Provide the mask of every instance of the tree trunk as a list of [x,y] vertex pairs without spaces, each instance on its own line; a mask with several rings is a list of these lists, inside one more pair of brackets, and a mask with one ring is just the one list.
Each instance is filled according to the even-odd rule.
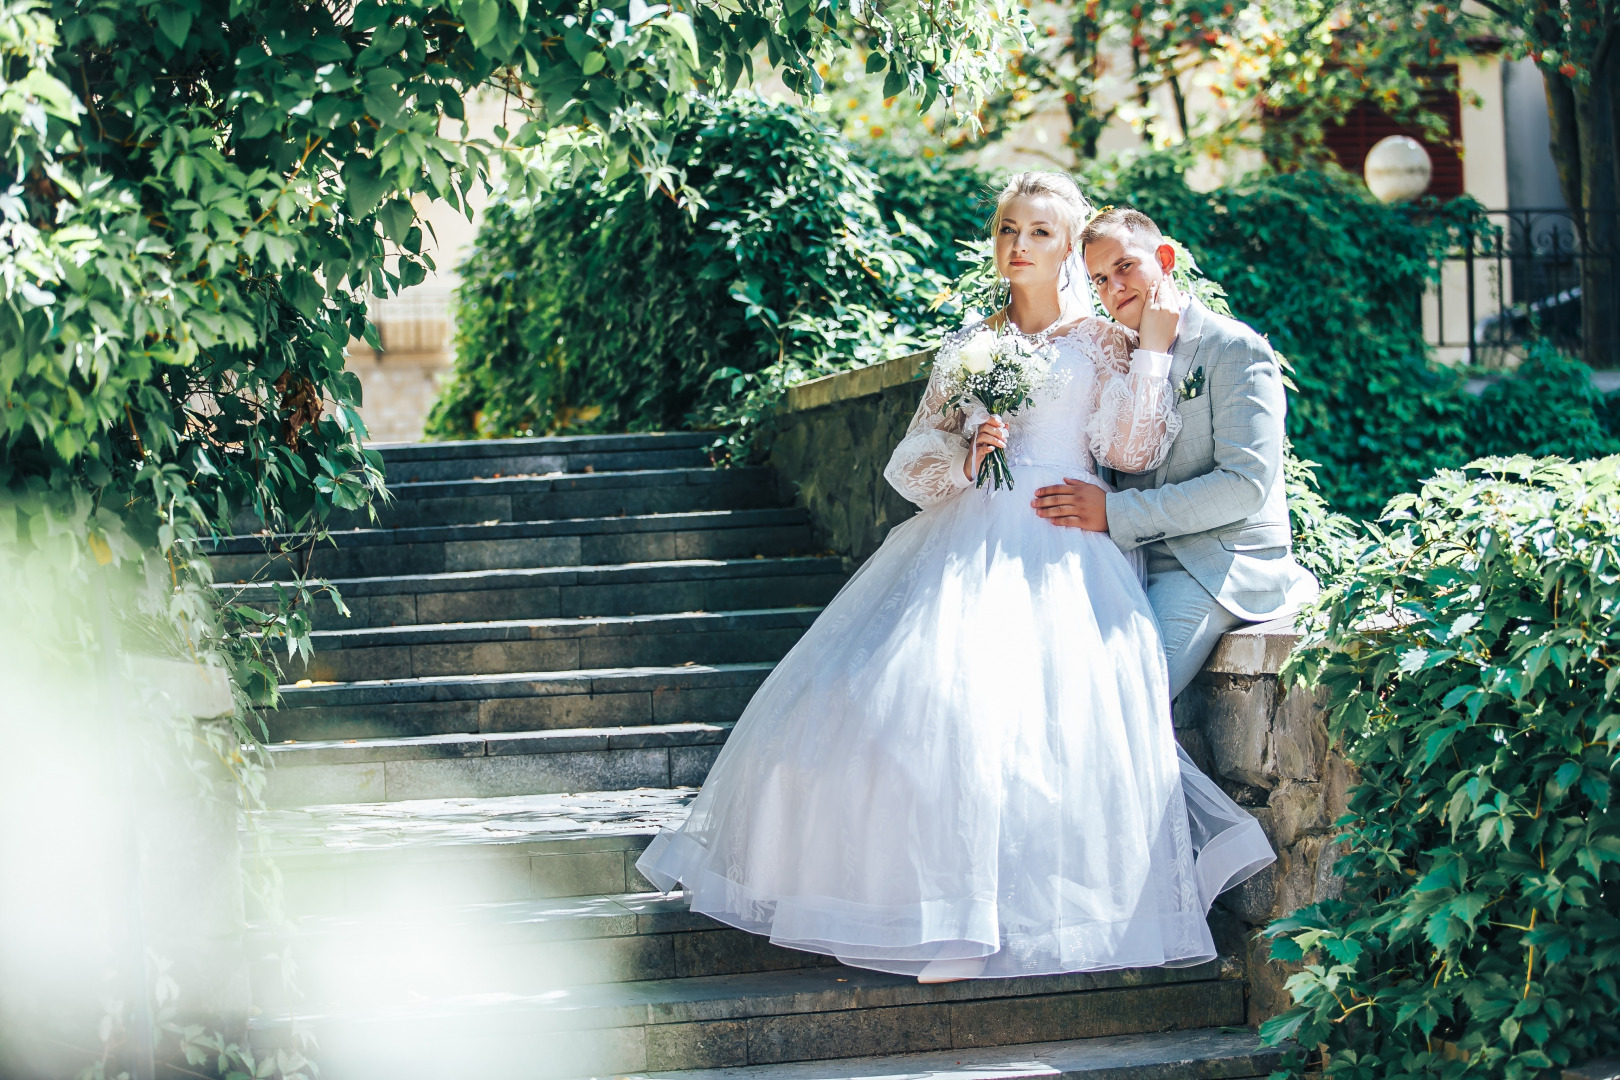
[[1620,368],[1620,208],[1620,162],[1615,145],[1620,115],[1620,65],[1613,49],[1599,51],[1587,85],[1578,85],[1558,73],[1545,73],[1553,152],[1565,198],[1574,215],[1581,254],[1581,320],[1584,360],[1594,368]]
[[1174,57],[1166,62],[1166,73],[1167,81],[1171,91],[1181,132],[1182,141],[1189,141],[1191,135],[1186,100],[1179,79],[1174,70]]

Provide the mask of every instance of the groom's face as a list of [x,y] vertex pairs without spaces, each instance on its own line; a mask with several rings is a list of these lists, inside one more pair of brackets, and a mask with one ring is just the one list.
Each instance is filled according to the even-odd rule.
[[1105,309],[1114,320],[1133,330],[1139,329],[1154,286],[1165,277],[1174,264],[1174,250],[1165,244],[1157,250],[1131,232],[1121,231],[1099,238],[1085,247],[1084,259],[1094,287]]

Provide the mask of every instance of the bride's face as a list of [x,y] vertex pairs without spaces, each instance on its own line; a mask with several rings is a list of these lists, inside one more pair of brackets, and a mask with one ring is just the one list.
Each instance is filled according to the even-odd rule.
[[1060,205],[1050,196],[1016,196],[1005,204],[996,227],[995,246],[996,265],[1000,275],[1016,286],[1036,286],[1056,281],[1072,247]]

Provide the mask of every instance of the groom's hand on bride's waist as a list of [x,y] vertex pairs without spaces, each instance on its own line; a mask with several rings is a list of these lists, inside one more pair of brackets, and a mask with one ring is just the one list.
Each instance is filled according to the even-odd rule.
[[1066,477],[1064,484],[1039,488],[1032,503],[1038,514],[1055,525],[1079,528],[1104,533],[1108,531],[1105,491],[1096,485]]

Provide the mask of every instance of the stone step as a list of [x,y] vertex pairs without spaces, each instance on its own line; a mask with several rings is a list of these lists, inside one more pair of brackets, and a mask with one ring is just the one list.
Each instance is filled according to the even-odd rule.
[[[351,614],[341,616],[328,600],[319,600],[313,614],[318,629],[341,629],[509,619],[720,610],[826,604],[847,579],[837,557],[803,556],[799,557],[669,561],[597,566],[569,566],[331,579]],[[241,603],[267,605],[274,602],[274,585],[262,583],[237,587],[233,592]]]
[[351,739],[272,744],[268,749],[273,764],[264,795],[267,806],[286,807],[464,797],[471,798],[701,785],[734,724],[727,722],[530,731],[494,734],[457,734],[402,738]]
[[682,821],[696,788],[664,788],[496,798],[460,798],[334,805],[254,812],[244,846],[248,860],[272,859],[282,875],[286,908],[295,915],[355,913],[370,916],[473,904],[656,891],[633,867],[636,859],[659,828]]
[[716,723],[736,720],[774,664],[770,662],[567,670],[342,683],[284,687],[282,707],[266,717],[270,742],[375,738],[395,738],[462,733],[511,733],[586,727],[619,727],[657,724]]
[[713,433],[669,433],[547,437],[397,444],[381,444],[375,447],[381,455],[389,484],[504,476],[701,467],[710,465],[705,449],[716,440]]
[[673,665],[695,662],[709,664],[779,660],[819,615],[820,608],[790,607],[731,611],[591,616],[318,631],[313,637],[315,652],[308,660],[288,664],[287,676],[299,681],[333,682],[395,680],[429,677]]
[[298,969],[296,1000],[300,1007],[355,1008],[375,999],[380,988],[421,999],[478,993],[528,993],[576,985],[729,975],[836,965],[830,957],[778,947],[766,940],[690,912],[684,897],[649,893],[472,905],[416,912],[305,917],[296,921],[290,937],[270,927],[257,927],[250,933],[249,952],[259,958],[254,965],[254,1000],[262,1005],[285,1003],[289,998],[279,967],[288,949]]
[[692,559],[713,559],[812,553],[813,541],[802,508],[772,508],[468,525],[352,530],[332,534],[337,548],[292,536],[238,536],[221,539],[209,552],[218,583],[289,579],[300,569],[307,575],[325,578],[416,574],[552,566],[575,566]]
[[1265,1076],[1281,1065],[1283,1049],[1265,1046],[1251,1031],[1229,1028],[1199,1029],[899,1055],[736,1067],[721,1070],[696,1070],[633,1074],[625,1080],[893,1080],[902,1076],[914,1080],[1244,1080]]
[[[847,1057],[937,1051],[1238,1025],[1246,1018],[1241,974],[1222,960],[1197,966],[920,985],[915,979],[841,967],[581,986],[532,994],[482,994],[414,1001],[406,994],[346,1010],[312,1011],[298,1020],[318,1038],[324,1069],[343,1077],[366,1068],[381,1076],[567,1077],[663,1070],[712,1069]],[[254,1022],[253,1042],[266,1047],[292,1038],[289,1020]]]
[[[389,528],[688,512],[700,510],[749,509],[782,505],[772,472],[762,466],[729,469],[697,468],[474,478],[389,484],[389,502],[376,504],[379,526]],[[373,524],[366,512],[337,512],[329,520],[330,529],[368,528]],[[262,526],[250,516],[239,519],[236,532],[257,533]]]

